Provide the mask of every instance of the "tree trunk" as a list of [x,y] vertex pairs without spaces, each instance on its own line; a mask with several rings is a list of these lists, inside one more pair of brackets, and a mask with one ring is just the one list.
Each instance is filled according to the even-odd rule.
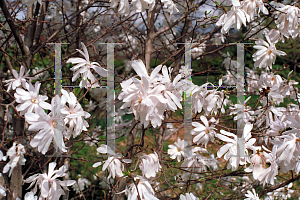
[[[22,198],[22,180],[23,182],[22,173],[22,166],[18,163],[16,167],[13,169],[13,173],[12,173],[10,182],[10,186],[9,186],[11,194],[8,195],[8,200],[16,200],[17,196],[18,197]],[[24,128],[25,120],[17,115],[14,110],[13,115],[13,122],[14,138],[18,137],[16,141],[22,144],[23,142]]]

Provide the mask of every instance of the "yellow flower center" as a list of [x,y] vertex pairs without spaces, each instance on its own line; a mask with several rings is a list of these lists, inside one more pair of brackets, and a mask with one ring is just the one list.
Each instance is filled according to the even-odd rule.
[[268,56],[269,55],[273,52],[269,49],[268,51],[267,51]]
[[32,99],[31,102],[34,103],[37,101],[34,99]]

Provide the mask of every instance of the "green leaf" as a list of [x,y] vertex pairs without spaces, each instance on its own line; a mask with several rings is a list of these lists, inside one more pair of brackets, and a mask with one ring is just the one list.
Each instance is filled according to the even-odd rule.
[[122,172],[125,176],[129,176],[129,172],[123,171]]

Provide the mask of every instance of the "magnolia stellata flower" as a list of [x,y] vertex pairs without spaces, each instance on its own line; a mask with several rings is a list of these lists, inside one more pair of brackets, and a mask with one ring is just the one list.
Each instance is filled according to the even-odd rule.
[[218,26],[222,26],[221,33],[224,34],[228,33],[228,32],[233,24],[235,28],[235,29],[239,30],[240,29],[242,24],[244,24],[246,27],[246,22],[249,21],[250,21],[250,16],[243,10],[241,6],[234,6],[236,5],[232,6],[230,11],[225,14],[222,15],[216,24]]
[[50,200],[59,199],[61,195],[65,195],[64,190],[68,190],[67,186],[71,186],[77,182],[73,180],[68,180],[62,181],[56,178],[61,177],[63,177],[67,175],[66,170],[67,172],[67,168],[65,165],[61,166],[58,170],[54,170],[56,166],[56,162],[50,162],[49,165],[48,169],[48,173],[39,174],[35,174],[23,181],[26,183],[31,183],[29,187],[30,189],[35,183],[35,187],[32,191],[34,195],[37,191],[37,186],[38,186],[41,192],[41,194],[40,198],[45,198]]
[[141,158],[141,162],[139,166],[142,171],[144,177],[145,176],[147,178],[155,177],[159,170],[162,168],[159,162],[158,156],[156,152],[155,151],[153,155],[153,153],[148,155],[144,154],[144,155],[139,158]]
[[[128,16],[130,12],[130,8],[129,5],[128,0],[121,0],[119,4],[118,11],[119,14],[122,15]],[[111,6],[112,8],[116,8],[118,5],[118,0],[111,0],[110,3],[111,1]]]
[[16,89],[16,93],[14,95],[16,99],[16,102],[19,103],[16,108],[18,112],[19,110],[22,115],[24,115],[25,113],[29,113],[36,112],[38,108],[39,109],[43,108],[44,109],[49,110],[51,109],[51,105],[49,103],[45,102],[48,98],[48,97],[43,95],[39,95],[39,91],[41,83],[37,82],[36,82],[34,87],[30,82],[27,86],[28,91],[27,91],[23,89],[19,88]]
[[[200,144],[204,144],[206,149],[207,144],[209,141],[213,142],[214,141],[214,137],[216,133],[215,133],[214,129],[217,129],[213,127],[215,126],[213,125],[210,126],[208,121],[206,117],[202,115],[200,118],[204,125],[201,124],[197,122],[192,122],[192,124],[195,128],[191,132],[192,135],[197,135],[193,138],[193,142],[199,145]],[[211,119],[214,120],[214,118]]]
[[28,130],[33,131],[39,131],[31,141],[30,144],[33,147],[38,147],[38,151],[44,154],[47,152],[52,141],[52,139],[54,143],[56,148],[61,150],[66,153],[65,145],[63,139],[64,126],[63,128],[61,125],[60,120],[62,120],[55,117],[53,113],[48,114],[48,115],[41,109],[37,109],[35,114],[33,113],[26,113],[25,116],[26,121],[30,124],[31,124],[28,129]]
[[175,13],[174,12],[175,9],[178,13],[179,11],[175,4],[172,0],[161,0],[161,1],[164,5],[164,7],[166,7],[169,13],[171,14]]
[[259,41],[255,41],[255,44],[257,44],[252,47],[259,50],[253,54],[253,60],[255,61],[254,66],[255,67],[263,68],[268,67],[271,69],[272,69],[272,65],[274,64],[276,59],[276,55],[279,55],[283,56],[287,54],[286,53],[282,51],[277,50],[274,43],[271,42],[269,36],[267,35],[265,35],[267,42],[263,40],[260,37]]
[[14,68],[12,73],[14,77],[14,79],[5,80],[2,82],[7,83],[6,86],[8,86],[7,91],[10,91],[11,87],[14,90],[21,85],[25,88],[27,88],[26,85],[27,85],[26,78],[29,79],[31,79],[27,76],[29,75],[29,70],[24,76],[25,68],[24,66],[21,66],[20,70],[20,74],[19,75],[15,69],[14,71]]
[[[157,200],[159,199],[154,196],[155,194],[155,193],[151,185],[148,180],[140,176],[136,176],[138,177],[134,177],[134,181],[135,181],[137,185],[136,186],[133,182],[129,187],[130,188],[126,188],[125,193],[127,196],[129,200],[134,200],[138,199],[138,194],[141,200]],[[139,180],[137,184],[137,179],[139,179]]]
[[121,110],[127,107],[130,107],[130,111],[134,113],[136,120],[140,120],[142,124],[146,127],[151,120],[153,127],[161,126],[161,122],[164,118],[163,114],[165,110],[165,104],[169,102],[168,99],[164,98],[162,91],[166,89],[166,86],[158,82],[157,76],[162,66],[160,65],[155,68],[149,76],[146,70],[145,66],[141,60],[131,61],[132,66],[136,72],[141,78],[141,80],[134,78],[129,79],[121,83],[122,91],[118,98],[125,103],[121,106]]
[[244,170],[247,172],[252,172],[254,180],[258,180],[259,176],[262,174],[266,167],[266,158],[264,156],[263,152],[259,152],[259,153],[252,154],[250,160],[250,166]]
[[77,175],[79,176],[77,183],[76,182],[73,186],[72,184],[72,188],[77,192],[75,193],[79,193],[84,190],[85,186],[89,187],[88,186],[92,183],[87,179],[85,178],[81,178],[81,174]]
[[26,158],[25,160],[24,156],[25,152],[26,152],[24,146],[22,144],[18,144],[15,142],[14,142],[12,147],[7,151],[7,156],[9,156],[10,160],[4,167],[3,169],[3,173],[7,173],[9,170],[9,176],[11,176],[13,169],[17,166],[18,162],[20,165],[25,165]]
[[173,111],[177,110],[177,106],[178,107],[182,110],[182,106],[180,102],[182,99],[182,95],[181,93],[177,91],[178,86],[177,85],[181,83],[178,83],[181,77],[181,76],[179,73],[174,79],[172,83],[171,80],[170,74],[168,74],[168,71],[165,65],[162,69],[163,77],[163,84],[165,85],[166,89],[161,92],[163,92],[163,96],[168,100],[167,106],[168,104],[168,109],[172,110]]
[[132,4],[134,8],[136,11],[137,12],[143,12],[147,9],[151,11],[154,8],[155,4],[155,0],[132,0]]
[[[244,152],[240,152],[240,154],[248,155],[248,149],[256,150],[257,148],[252,145],[256,142],[256,138],[251,138],[251,133],[249,132],[253,129],[253,124],[247,123],[244,128],[242,138],[243,140],[238,142],[238,139],[236,135],[232,133],[222,130],[221,129],[221,134],[216,134],[217,137],[221,140],[227,142],[227,143],[218,150],[217,155],[220,159],[220,157],[225,154],[224,159],[229,161],[227,168],[230,169],[235,170],[238,168],[239,164],[245,164],[248,159],[247,157],[239,157],[238,154],[238,150],[243,151],[243,149],[237,149],[237,145],[243,145],[238,143],[243,141],[244,145]],[[228,137],[233,137],[233,140],[232,138]]]
[[214,43],[212,44],[219,45],[220,45],[225,42],[225,36],[221,33],[215,33],[212,38],[211,41]]
[[76,71],[72,78],[73,83],[79,76],[81,73],[82,79],[79,85],[82,86],[90,86],[92,85],[94,87],[99,86],[97,80],[90,70],[93,69],[97,72],[100,76],[107,77],[107,70],[101,67],[99,63],[90,61],[88,51],[84,43],[81,43],[84,52],[80,51],[82,50],[76,49],[76,50],[85,57],[85,59],[81,58],[72,58],[68,59],[67,63],[77,64],[75,66],[71,68],[72,71]]
[[[129,163],[132,161],[129,159],[122,159],[123,155],[118,153],[116,154],[109,146],[102,144],[101,146],[97,148],[97,152],[104,154],[106,154],[106,152],[109,156],[108,158],[104,163],[102,169],[102,171],[105,171],[107,168],[109,172],[109,174],[108,178],[113,177],[113,178],[117,177],[121,177],[124,176],[122,172],[125,168],[124,169],[124,164],[121,162]],[[102,162],[98,162],[94,164],[93,167],[97,167],[102,164]]]
[[275,87],[274,88],[278,89],[283,82],[283,81],[280,75],[276,75],[272,73],[262,73],[260,76],[260,78],[258,84],[259,84],[261,88],[267,88],[267,87],[271,88]]
[[199,154],[200,153],[207,153],[209,152],[205,149],[200,147],[195,147],[190,151],[192,151],[192,155],[185,155],[185,157],[184,161],[181,165],[181,167],[188,171],[197,172],[207,171],[208,168],[215,170],[218,168],[218,162],[214,157],[212,154],[210,158],[208,158]]
[[179,136],[177,142],[174,143],[174,145],[168,145],[169,149],[168,150],[168,154],[169,154],[171,159],[176,159],[177,157],[177,161],[180,162],[182,156],[184,156],[184,148],[189,144],[185,141],[180,139],[180,138]]
[[277,155],[277,163],[283,162],[283,165],[288,166],[292,161],[294,155],[296,157],[300,155],[300,143],[299,145],[300,138],[295,135],[297,134],[287,134],[289,135],[284,135],[277,137],[283,139],[283,141],[278,148],[276,153]]
[[182,65],[180,69],[179,68],[179,73],[180,73],[182,77],[189,77],[190,76],[192,72],[192,68],[188,68],[188,66],[186,65]]
[[274,197],[277,199],[288,199],[292,197],[291,193],[292,194],[296,191],[291,189],[291,188],[293,185],[292,181],[291,183],[283,187],[279,188],[274,191],[273,192]]
[[247,190],[247,194],[244,195],[247,197],[245,200],[259,200],[259,197],[255,191],[255,189],[252,189],[252,193],[250,190]]
[[200,59],[200,54],[201,56],[204,52],[206,48],[206,41],[204,41],[204,42],[200,44],[196,44],[192,45],[191,50],[192,57],[195,58]]
[[231,70],[236,69],[238,64],[237,61],[231,59],[231,56],[229,52],[225,53],[227,54],[222,54],[223,58],[224,56],[225,58],[222,64],[227,70]]
[[77,100],[76,96],[71,92],[70,93],[62,91],[67,98],[68,106],[65,105],[61,111],[61,113],[65,115],[64,121],[65,125],[69,125],[66,132],[65,137],[69,139],[72,134],[74,138],[75,137],[77,136],[83,131],[87,131],[87,127],[89,127],[89,126],[88,122],[83,118],[89,118],[90,114],[89,113],[84,111],[80,104]]
[[285,5],[280,3],[274,2],[270,3],[279,8],[275,8],[279,11],[275,11],[274,14],[278,18],[275,21],[280,32],[282,34],[287,38],[288,38],[291,36],[293,38],[297,37],[300,31],[299,25],[300,19],[299,21],[300,10],[298,7],[290,5]]
[[264,185],[267,183],[274,185],[274,181],[275,177],[278,173],[278,166],[276,162],[276,159],[277,145],[274,145],[271,153],[263,152],[264,156],[266,159],[266,163],[270,163],[270,167],[266,168],[258,177],[258,180]]
[[224,82],[225,84],[230,85],[235,85],[237,80],[236,75],[237,77],[236,73],[235,73],[232,71],[227,70],[227,74],[223,76],[223,79],[225,79]]
[[184,195],[182,194],[180,195],[180,199],[178,200],[199,200],[199,198],[194,196],[193,193],[187,193]]
[[254,17],[256,12],[257,6],[259,9],[258,13],[259,11],[260,13],[260,11],[267,15],[268,13],[268,11],[264,5],[263,1],[261,0],[244,0],[242,4],[243,10],[245,10],[248,15],[249,15],[251,20],[254,20]]

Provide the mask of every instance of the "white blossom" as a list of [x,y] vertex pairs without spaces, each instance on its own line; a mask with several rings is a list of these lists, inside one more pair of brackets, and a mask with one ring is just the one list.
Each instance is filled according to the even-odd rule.
[[177,142],[174,143],[174,145],[168,145],[169,149],[168,150],[168,154],[169,154],[171,159],[176,159],[177,157],[177,161],[180,162],[182,156],[184,156],[184,148],[188,145],[186,141],[180,139],[180,137],[178,137]]
[[65,165],[61,166],[58,170],[54,170],[57,164],[54,162],[50,162],[49,165],[48,169],[48,173],[39,174],[35,174],[23,181],[26,183],[31,183],[29,187],[30,189],[35,183],[35,186],[32,191],[34,195],[37,191],[37,186],[39,187],[41,194],[40,198],[45,198],[51,200],[55,200],[60,198],[60,196],[65,194],[64,190],[68,190],[67,186],[71,186],[77,182],[73,180],[68,180],[62,181],[56,178],[66,176],[67,167]]
[[187,193],[184,195],[182,194],[180,195],[180,199],[178,200],[199,200],[199,198],[194,196],[193,193]]
[[29,70],[24,76],[25,68],[26,67],[22,66],[20,68],[20,74],[18,74],[16,70],[13,69],[13,72],[10,73],[12,73],[14,77],[13,79],[5,80],[2,82],[7,83],[6,86],[8,86],[7,91],[11,91],[9,90],[12,89],[14,90],[18,87],[22,85],[25,89],[26,88],[28,87],[25,85],[29,84],[26,82],[26,78],[29,79],[31,79],[27,76],[29,76]]
[[246,25],[247,20],[249,23],[250,19],[250,16],[243,10],[241,6],[234,6],[236,5],[232,6],[230,11],[225,14],[222,15],[216,24],[218,26],[222,26],[221,33],[224,34],[228,33],[232,25],[234,25],[234,28],[238,30],[240,29],[242,24]]
[[249,189],[247,192],[248,193],[244,195],[248,198],[244,199],[245,200],[259,200],[259,197],[256,192],[255,189],[252,189],[252,193]]
[[[209,125],[209,123],[206,117],[202,115],[200,118],[202,122],[205,125],[203,125],[198,122],[192,122],[192,124],[195,128],[191,132],[192,135],[197,135],[193,138],[193,142],[199,145],[200,144],[204,144],[206,149],[208,141],[214,142],[215,133],[216,134],[214,130],[215,130],[214,125]],[[210,121],[215,121],[213,117]]]
[[16,99],[16,102],[20,104],[16,106],[17,111],[19,111],[23,116],[25,113],[29,113],[36,112],[38,108],[39,109],[43,108],[44,109],[49,110],[51,109],[51,105],[45,101],[49,98],[48,97],[44,95],[40,95],[39,92],[40,87],[41,83],[37,82],[36,82],[34,87],[30,82],[27,86],[27,91],[23,89],[19,88],[17,88],[15,93],[14,95]]
[[55,117],[53,113],[49,113],[48,116],[42,109],[38,109],[37,108],[36,113],[26,113],[25,116],[26,121],[30,124],[28,130],[33,131],[38,131],[38,132],[31,141],[30,144],[33,147],[38,147],[38,151],[44,154],[47,152],[52,141],[52,139],[56,148],[62,150],[60,151],[66,152],[65,145],[63,139],[64,126],[63,128],[61,125],[60,120],[62,120]]
[[10,159],[10,161],[5,165],[3,169],[3,173],[7,173],[9,170],[9,177],[11,176],[13,169],[17,166],[18,162],[20,165],[25,165],[26,160],[24,157],[25,152],[26,154],[25,148],[22,144],[18,144],[15,142],[14,142],[12,147],[7,151],[7,155]]
[[[101,146],[97,148],[97,152],[104,154],[106,154],[107,153],[109,157],[108,158],[104,163],[102,169],[102,171],[105,171],[107,168],[109,172],[109,174],[108,178],[113,177],[113,178],[117,177],[121,177],[125,175],[121,172],[125,170],[123,162],[128,163],[132,162],[131,161],[130,159],[122,159],[123,155],[118,153],[116,154],[109,146],[102,144]],[[97,167],[102,164],[102,162],[98,162],[94,164],[93,167]]]
[[88,122],[83,118],[89,118],[90,114],[89,113],[84,111],[80,104],[77,100],[76,96],[71,92],[70,93],[64,92],[62,91],[68,100],[67,99],[68,106],[64,105],[61,111],[61,113],[65,115],[64,121],[65,125],[69,125],[66,132],[65,137],[69,139],[72,134],[74,138],[75,137],[78,136],[82,131],[86,131],[89,126]]
[[146,154],[144,154],[140,157],[141,161],[140,165],[139,166],[143,174],[146,178],[156,177],[156,175],[162,167],[161,166],[159,162],[159,160],[158,156],[156,152],[153,153],[148,155]]
[[276,55],[284,56],[286,53],[282,51],[277,50],[274,43],[271,42],[269,36],[267,35],[265,35],[267,42],[263,40],[260,37],[259,41],[255,41],[255,44],[257,44],[252,47],[259,50],[253,54],[253,60],[255,61],[254,66],[254,67],[265,68],[270,67],[268,68],[272,69],[272,65],[274,64],[276,59]]
[[[136,176],[138,177],[134,177],[134,181],[138,181],[137,186],[133,183],[125,190],[125,194],[126,194],[129,200],[139,199],[138,198],[137,196],[139,195],[141,200],[157,200],[159,199],[155,197],[155,193],[151,185],[148,180],[140,176]],[[139,182],[138,180],[139,178]]]
[[107,70],[101,67],[99,63],[90,61],[88,51],[84,43],[81,43],[84,52],[78,49],[76,49],[80,54],[84,56],[85,59],[81,58],[72,58],[68,59],[67,63],[77,64],[75,66],[71,68],[72,71],[76,71],[73,76],[72,79],[73,82],[78,79],[78,78],[81,73],[82,79],[79,85],[84,87],[86,86],[90,86],[94,87],[99,86],[97,79],[95,77],[90,70],[93,69],[97,72],[100,76],[107,77]]

